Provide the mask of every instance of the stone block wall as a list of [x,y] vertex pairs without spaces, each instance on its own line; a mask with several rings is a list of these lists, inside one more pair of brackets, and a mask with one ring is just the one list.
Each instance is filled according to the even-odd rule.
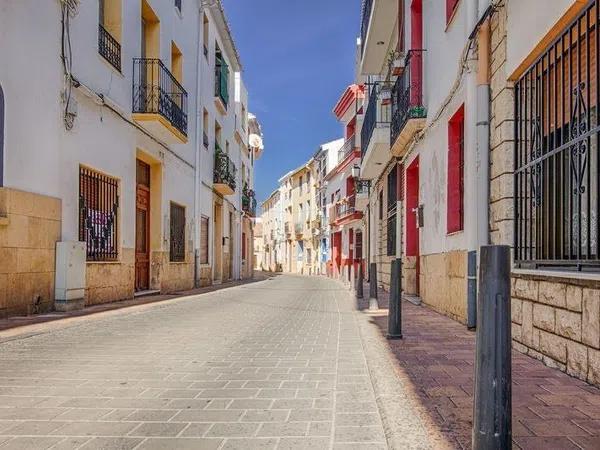
[[134,249],[121,249],[121,258],[119,262],[88,262],[86,268],[86,281],[85,304],[87,306],[119,301],[132,298],[134,293],[135,271],[135,256]]
[[33,314],[52,310],[54,303],[55,263],[55,244],[61,237],[61,219],[62,209],[60,199],[7,188],[0,188],[0,318],[17,315]]
[[514,345],[518,350],[576,377],[600,386],[600,281],[578,280],[567,278],[550,278],[541,275],[513,275],[512,284],[512,334]]
[[462,323],[466,323],[467,315],[467,251],[453,251],[450,252],[421,256],[420,275],[420,296],[422,301],[431,308]]

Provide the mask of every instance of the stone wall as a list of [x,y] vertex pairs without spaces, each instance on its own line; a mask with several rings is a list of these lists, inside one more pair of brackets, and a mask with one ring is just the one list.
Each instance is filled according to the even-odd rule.
[[462,323],[466,323],[467,317],[467,251],[453,251],[444,253],[434,254],[420,257],[420,299],[429,307]]
[[86,282],[85,305],[88,306],[118,301],[132,298],[134,293],[135,269],[134,264],[135,258],[134,249],[121,249],[121,258],[119,262],[88,262],[86,269]]
[[600,281],[549,278],[542,275],[513,275],[512,284],[512,334],[514,345],[518,350],[576,377],[600,386]]
[[61,200],[54,198],[7,188],[0,188],[0,318],[16,315],[32,314],[52,310],[54,303],[55,256],[55,246],[61,235]]

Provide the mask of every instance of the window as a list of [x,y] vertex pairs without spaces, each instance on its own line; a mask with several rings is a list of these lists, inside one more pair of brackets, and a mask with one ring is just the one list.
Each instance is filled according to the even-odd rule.
[[171,45],[171,72],[179,84],[183,83],[183,57],[182,53],[176,44],[172,40]]
[[515,215],[515,262],[519,268],[559,267],[582,271],[598,270],[600,259],[599,243],[600,229],[598,218],[600,210],[598,136],[600,130],[598,84],[599,71],[597,21],[598,1],[591,1],[569,26],[540,56],[515,83],[515,171],[514,175]]
[[464,227],[464,106],[463,104],[450,120],[448,124],[448,152],[447,171],[448,175],[447,184],[447,232],[452,233],[462,231]]
[[182,0],[174,0],[174,5],[176,9],[180,12],[182,11]]
[[362,255],[363,251],[363,241],[362,243],[363,236],[361,231],[357,231],[355,235],[355,259],[360,260],[364,257]]
[[244,262],[247,258],[246,252],[247,250],[246,233],[244,232],[242,232],[242,260],[244,260]]
[[209,218],[203,215],[200,220],[200,264],[209,264]]
[[79,240],[86,242],[87,261],[115,261],[118,257],[118,239],[119,189],[118,180],[87,168],[80,167],[79,180]]
[[383,191],[382,189],[379,193],[378,203],[379,209],[379,214],[378,214],[380,222],[382,219],[383,221]]
[[172,202],[171,201],[170,208],[170,262],[181,262],[185,261],[185,208]]
[[208,49],[209,31],[209,23],[208,18],[205,13],[203,19],[203,50],[205,58],[208,59],[208,55],[209,51]]
[[387,180],[388,199],[387,204],[387,255],[392,256],[396,255],[396,235],[397,213],[397,185],[398,177],[397,179],[398,166],[394,165],[393,169],[388,173]]
[[206,150],[208,150],[209,146],[208,130],[209,124],[209,116],[208,112],[205,108],[203,111],[203,144]]
[[453,17],[456,9],[460,0],[446,0],[446,20],[447,24],[449,24]]
[[121,47],[120,43],[121,37],[121,0],[99,0],[99,19],[98,48],[99,54],[117,70],[121,71]]

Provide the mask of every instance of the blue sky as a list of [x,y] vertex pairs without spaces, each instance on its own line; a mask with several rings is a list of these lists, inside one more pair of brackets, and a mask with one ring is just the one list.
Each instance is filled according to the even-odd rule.
[[280,176],[301,164],[312,156],[320,144],[341,137],[342,129],[332,113],[333,107],[347,85],[353,83],[354,73],[355,44],[359,30],[361,0],[222,0],[240,54],[244,70],[243,76],[249,92],[249,111],[255,113],[262,124],[265,142],[265,151],[256,166],[255,185],[259,204],[277,187],[277,181]]

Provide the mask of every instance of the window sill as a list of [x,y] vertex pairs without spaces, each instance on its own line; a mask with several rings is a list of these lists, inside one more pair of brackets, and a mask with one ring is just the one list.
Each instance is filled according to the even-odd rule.
[[559,271],[539,269],[526,269],[512,268],[511,274],[517,275],[532,276],[553,278],[570,279],[584,280],[595,281],[600,281],[600,273],[587,273],[572,271]]

